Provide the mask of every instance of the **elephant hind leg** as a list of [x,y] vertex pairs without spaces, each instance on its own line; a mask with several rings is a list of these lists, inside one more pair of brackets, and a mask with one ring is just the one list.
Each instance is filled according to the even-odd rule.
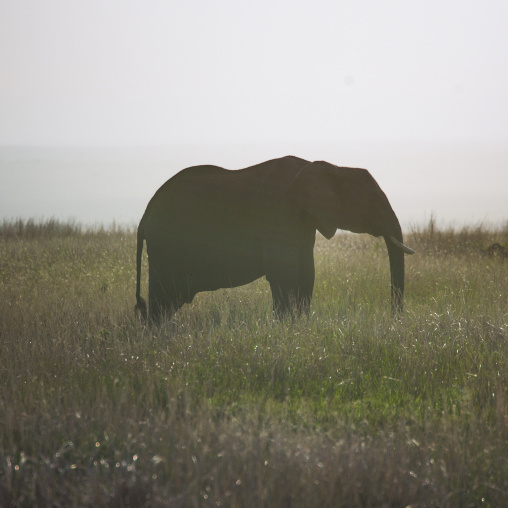
[[164,319],[169,320],[176,311],[181,308],[185,302],[185,298],[176,291],[176,284],[172,277],[168,275],[163,269],[155,270],[152,265],[149,265],[149,298],[148,313],[149,319],[152,324],[159,324]]
[[155,298],[150,298],[149,303],[149,319],[151,324],[158,325],[164,320],[169,320],[172,316],[178,309],[182,307],[183,304],[184,303],[176,300],[169,300],[165,299],[161,301]]

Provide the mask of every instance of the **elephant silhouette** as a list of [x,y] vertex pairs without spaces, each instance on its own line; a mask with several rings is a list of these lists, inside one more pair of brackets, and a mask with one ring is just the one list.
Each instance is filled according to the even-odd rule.
[[328,240],[340,229],[383,237],[387,247],[391,272],[392,312],[402,311],[404,288],[404,254],[413,254],[412,250],[404,245],[400,224],[385,194],[366,169],[339,167],[323,161],[310,162],[293,156],[287,156],[238,170],[230,170],[210,165],[190,167],[179,172],[160,187],[148,204],[137,230],[137,257],[136,310],[147,318],[147,305],[140,292],[141,264],[144,240],[147,247],[149,271],[149,295],[148,316],[152,322],[158,322],[163,315],[169,317],[185,303],[190,303],[198,292],[243,285],[265,276],[270,285],[273,301],[273,310],[278,317],[308,313],[312,298],[315,275],[313,251],[317,229]]

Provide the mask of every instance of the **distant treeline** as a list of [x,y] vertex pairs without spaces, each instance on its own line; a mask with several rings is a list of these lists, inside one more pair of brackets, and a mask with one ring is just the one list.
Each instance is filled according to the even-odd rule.
[[53,218],[47,219],[35,219],[31,218],[27,219],[18,218],[16,219],[4,219],[0,225],[0,238],[21,238],[58,237],[66,237],[75,235],[90,234],[125,233],[129,233],[134,231],[134,226],[121,225],[114,223],[107,225],[102,224],[90,225],[84,225],[73,220],[65,221]]

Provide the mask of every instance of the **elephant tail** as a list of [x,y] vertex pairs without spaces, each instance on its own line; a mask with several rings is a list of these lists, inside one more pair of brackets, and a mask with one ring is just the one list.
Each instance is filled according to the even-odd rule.
[[142,319],[146,321],[147,313],[147,307],[146,302],[141,296],[141,279],[142,257],[143,248],[144,240],[144,229],[142,221],[139,226],[137,232],[137,243],[136,266],[136,300],[135,311],[136,315],[139,313]]

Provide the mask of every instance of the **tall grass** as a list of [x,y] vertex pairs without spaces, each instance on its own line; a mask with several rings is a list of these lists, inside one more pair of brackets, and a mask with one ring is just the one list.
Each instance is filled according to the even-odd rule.
[[339,234],[330,243],[318,238],[316,249],[317,278],[311,317],[295,321],[273,321],[268,283],[263,280],[241,288],[201,294],[161,327],[148,328],[134,318],[135,236],[132,230],[84,230],[75,225],[40,223],[37,229],[22,222],[4,223],[0,231],[0,506],[503,506],[508,504],[508,260],[482,253],[494,241],[507,246],[508,230],[477,228],[441,231],[431,224],[406,236],[406,243],[419,250],[417,255],[407,259],[406,311],[399,320],[390,318],[388,261],[383,242],[367,236]]

